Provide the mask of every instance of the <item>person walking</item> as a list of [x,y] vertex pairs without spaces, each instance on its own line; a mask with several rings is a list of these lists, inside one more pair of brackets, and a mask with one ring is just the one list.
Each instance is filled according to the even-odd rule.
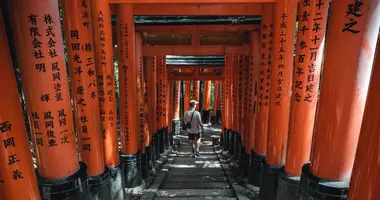
[[190,109],[184,113],[184,124],[187,125],[186,129],[187,131],[189,140],[192,142],[192,157],[199,156],[200,156],[199,150],[201,139],[201,133],[204,133],[204,128],[202,122],[200,112],[196,111],[196,107],[198,103],[197,101],[191,99],[190,104]]

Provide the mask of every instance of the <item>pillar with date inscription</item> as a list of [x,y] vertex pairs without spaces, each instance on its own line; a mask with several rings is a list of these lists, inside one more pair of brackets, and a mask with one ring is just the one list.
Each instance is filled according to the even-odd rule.
[[[380,0],[359,1],[343,0],[341,1],[332,1],[330,11],[329,27],[335,27],[327,29],[325,57],[322,75],[320,98],[316,119],[316,123],[311,153],[310,164],[303,165],[301,178],[302,190],[301,199],[345,199],[348,192],[348,186],[352,171],[360,130],[363,120],[363,116],[370,79],[380,24]],[[312,40],[323,40],[323,38],[316,37]],[[314,76],[309,76],[307,80],[313,80]]]
[[293,69],[294,41],[296,23],[297,1],[289,0],[279,0],[274,6],[273,18],[274,22],[273,27],[273,50],[272,57],[270,94],[269,107],[269,114],[267,142],[267,152],[262,173],[260,187],[260,198],[264,200],[275,200],[277,195],[278,177],[280,170],[285,165],[285,160],[288,132],[291,92]]

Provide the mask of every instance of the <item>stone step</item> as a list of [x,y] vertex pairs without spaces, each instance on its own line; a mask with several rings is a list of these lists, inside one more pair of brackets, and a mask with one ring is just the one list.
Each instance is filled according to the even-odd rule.
[[229,183],[225,182],[207,182],[201,181],[197,180],[199,181],[187,182],[163,182],[165,183],[161,184],[160,189],[227,189],[231,188]]
[[[184,153],[180,154],[176,154],[178,155],[174,158],[178,159],[176,158],[185,158],[190,160],[191,159],[207,159],[205,160],[210,159],[218,159],[216,155],[217,154],[211,155],[212,154],[208,155],[202,155],[199,157],[191,158],[191,153]],[[179,151],[178,153],[180,153]]]
[[214,171],[215,173],[222,172],[223,172],[223,169],[218,169],[208,168],[210,169],[204,168],[184,168],[186,169],[180,168],[172,168],[168,171],[171,172],[198,172],[203,171],[201,172],[206,172],[211,173],[208,175],[213,175]]
[[[211,151],[207,152],[203,151],[200,151],[200,156],[201,154],[200,158],[201,157],[205,155],[209,156],[212,155],[215,157],[216,157],[216,156],[215,152]],[[182,149],[179,153],[178,151],[178,155],[187,155],[190,159],[191,154],[192,156],[192,152],[191,150],[187,151],[182,151]]]
[[219,197],[234,197],[235,195],[234,190],[232,189],[162,189],[157,191],[156,195],[159,197],[208,197],[216,196]]
[[234,197],[217,197],[209,196],[205,196],[203,197],[174,197],[170,198],[166,197],[158,197],[154,199],[157,200],[169,200],[167,199],[172,200],[235,200],[238,198]]
[[184,163],[172,164],[169,166],[173,169],[222,169],[222,167],[220,163],[212,164],[213,163],[197,164],[193,162],[194,163]]
[[164,181],[167,182],[186,182],[203,181],[207,181],[222,182],[226,182],[228,181],[227,177],[223,176],[181,176],[175,175],[177,176],[169,175],[167,176],[166,176]]
[[[201,144],[200,149],[200,151],[213,151],[213,147],[211,146],[202,146]],[[192,150],[192,146],[190,145],[185,145],[187,146],[183,145],[185,146],[181,146],[181,151],[187,150],[191,151]]]
[[214,160],[202,159],[192,158],[194,159],[180,160],[175,159],[174,164],[198,164],[202,165],[207,164],[220,164],[220,161]]
[[198,163],[203,162],[209,161],[211,162],[218,161],[220,160],[216,157],[218,156],[204,156],[200,157],[191,158],[185,157],[176,157],[174,162],[177,163],[175,162],[180,162],[185,161],[183,162],[190,161],[201,161]]
[[177,176],[225,176],[225,175],[224,171],[220,170],[216,170],[212,172],[203,170],[193,171],[187,171],[181,170],[183,171],[175,170],[176,171],[171,170],[167,173],[170,175]]

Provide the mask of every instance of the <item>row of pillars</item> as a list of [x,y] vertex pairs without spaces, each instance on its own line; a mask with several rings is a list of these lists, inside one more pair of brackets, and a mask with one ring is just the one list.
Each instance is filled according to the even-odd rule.
[[[0,198],[5,200],[28,199],[126,199],[124,188],[138,187],[148,175],[155,172],[154,161],[160,158],[161,154],[168,150],[171,143],[172,130],[179,129],[179,82],[169,82],[167,75],[165,57],[142,57],[142,35],[134,32],[134,23],[131,4],[121,4],[118,8],[117,28],[119,87],[119,94],[116,93],[112,39],[111,14],[108,1],[98,0],[61,0],[65,41],[62,35],[62,28],[58,0],[42,0],[38,1],[18,0],[9,1],[0,8],[6,13],[0,13],[0,55],[2,64],[0,68],[0,89],[3,95],[0,99]],[[29,124],[35,157],[33,162],[27,133],[13,66],[18,64]],[[15,50],[14,63],[7,43]],[[119,112],[117,108],[117,98],[119,98]],[[172,122],[177,127],[172,129]]]
[[[251,56],[227,55],[224,75],[222,108],[224,128],[222,146],[232,155],[231,159],[239,162],[243,175],[249,177],[249,183],[260,188],[260,200],[310,199],[377,199],[380,193],[376,187],[380,184],[380,177],[378,172],[379,136],[379,118],[380,110],[377,104],[380,96],[380,42],[377,43],[380,25],[380,0],[341,0],[337,1],[319,0],[299,1],[281,0],[276,3],[263,5],[261,33],[251,33]],[[378,50],[375,60],[376,45]],[[295,29],[298,20],[298,30]]]

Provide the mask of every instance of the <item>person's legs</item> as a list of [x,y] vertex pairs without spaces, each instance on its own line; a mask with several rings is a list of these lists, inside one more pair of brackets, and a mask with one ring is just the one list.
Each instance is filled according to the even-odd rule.
[[197,156],[200,156],[199,150],[201,142],[201,139],[200,134],[198,134],[195,141],[195,148],[196,148],[195,152]]
[[197,144],[196,145],[197,141],[196,140],[192,140],[192,152],[193,154],[191,155],[195,156],[196,152]]
[[192,148],[192,155],[190,156],[195,157],[196,149],[196,141],[197,141],[194,134],[192,134],[188,133],[188,137],[191,142]]

